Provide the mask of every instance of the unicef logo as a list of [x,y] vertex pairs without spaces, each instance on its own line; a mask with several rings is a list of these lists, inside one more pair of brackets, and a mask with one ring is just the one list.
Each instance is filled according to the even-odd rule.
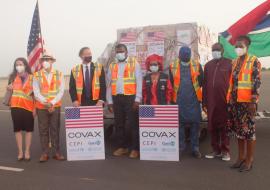
[[162,142],[162,145],[165,146],[175,146],[175,142],[173,141],[169,142]]
[[102,141],[98,140],[94,142],[89,141],[88,144],[89,145],[97,145],[98,146],[102,143],[100,142]]

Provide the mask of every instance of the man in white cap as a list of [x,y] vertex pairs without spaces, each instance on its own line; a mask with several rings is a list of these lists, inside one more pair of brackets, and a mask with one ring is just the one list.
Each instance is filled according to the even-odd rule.
[[40,162],[44,162],[48,161],[49,157],[50,150],[49,143],[51,139],[51,143],[53,151],[53,158],[60,161],[65,159],[60,152],[59,142],[60,120],[61,99],[63,98],[65,84],[64,83],[64,75],[60,71],[53,69],[53,64],[56,60],[51,54],[45,53],[40,60],[40,64],[42,64],[42,69],[34,74],[33,85],[34,97],[35,95],[39,130],[42,150],[42,154],[40,158]]

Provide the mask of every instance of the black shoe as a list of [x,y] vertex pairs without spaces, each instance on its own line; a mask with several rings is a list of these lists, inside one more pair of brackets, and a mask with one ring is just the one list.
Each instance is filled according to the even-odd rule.
[[252,170],[253,164],[251,163],[249,167],[248,165],[244,163],[244,165],[243,163],[239,169],[239,172],[248,172]]
[[230,168],[234,169],[238,169],[239,168],[244,164],[245,160],[238,160],[237,162],[232,165],[231,166]]
[[201,159],[202,156],[200,152],[198,151],[196,151],[192,153],[192,155],[194,158]]

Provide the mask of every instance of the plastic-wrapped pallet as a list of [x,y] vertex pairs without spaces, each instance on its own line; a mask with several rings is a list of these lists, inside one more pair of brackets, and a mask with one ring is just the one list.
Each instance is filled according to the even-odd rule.
[[148,56],[155,53],[160,55],[164,57],[164,66],[165,70],[168,70],[169,65],[178,55],[180,47],[185,46],[189,46],[192,50],[192,58],[200,61],[203,66],[211,57],[211,47],[213,43],[217,41],[217,35],[213,33],[206,27],[202,25],[198,25],[197,23],[184,23],[180,24],[162,25],[154,26],[136,27],[132,28],[120,29],[117,32],[117,42],[113,44],[109,44],[104,52],[98,60],[105,65],[106,69],[114,57],[114,47],[116,43],[122,43],[126,44],[128,48],[129,56],[134,56],[141,65],[141,66],[145,73],[145,61]]

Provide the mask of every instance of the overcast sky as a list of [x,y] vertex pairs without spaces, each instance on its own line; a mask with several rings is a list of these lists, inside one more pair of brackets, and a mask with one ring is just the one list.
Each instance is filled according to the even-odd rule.
[[[39,0],[42,31],[46,46],[55,56],[57,59],[56,67],[65,73],[69,72],[73,65],[79,63],[78,52],[82,46],[90,46],[92,50],[94,59],[96,59],[103,51],[107,44],[116,40],[116,29],[139,26],[170,24],[186,22],[198,22],[207,26],[214,32],[221,32],[225,30],[240,18],[265,0]],[[1,54],[0,59],[1,67],[0,72],[0,76],[6,76],[11,70],[14,59],[21,56],[26,57],[26,48],[34,9],[36,0],[0,0],[0,18],[1,28],[0,43],[1,41],[0,50]],[[263,64],[270,64],[263,60]]]

